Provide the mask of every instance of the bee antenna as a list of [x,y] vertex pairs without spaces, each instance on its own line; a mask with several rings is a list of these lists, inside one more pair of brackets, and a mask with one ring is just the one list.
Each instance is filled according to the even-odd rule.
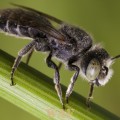
[[112,58],[110,59],[113,60],[119,58],[120,58],[120,55],[118,55]]

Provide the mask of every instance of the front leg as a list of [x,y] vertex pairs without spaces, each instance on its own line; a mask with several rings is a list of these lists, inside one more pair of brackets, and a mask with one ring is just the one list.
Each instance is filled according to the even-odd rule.
[[59,69],[55,63],[51,60],[52,56],[52,52],[51,51],[48,57],[47,56],[46,62],[48,66],[49,67],[55,69],[54,81],[55,87],[56,90],[59,97],[61,104],[62,102],[63,110],[65,108],[62,97],[62,92],[61,88],[60,81]]
[[88,107],[89,109],[90,107],[90,100],[92,97],[94,87],[94,83],[91,83],[90,88],[89,94],[87,99],[86,103]]
[[69,62],[68,64],[68,68],[71,70],[72,70],[76,71],[74,75],[72,77],[70,81],[70,83],[67,89],[65,99],[66,97],[66,101],[68,104],[68,99],[71,94],[73,90],[74,85],[78,77],[80,70],[78,66],[77,68],[77,66],[72,64],[72,63]]

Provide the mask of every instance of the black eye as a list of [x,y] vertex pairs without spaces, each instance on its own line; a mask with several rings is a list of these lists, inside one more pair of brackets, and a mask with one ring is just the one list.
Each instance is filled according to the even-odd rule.
[[107,76],[108,72],[108,67],[104,66],[103,65],[102,70]]

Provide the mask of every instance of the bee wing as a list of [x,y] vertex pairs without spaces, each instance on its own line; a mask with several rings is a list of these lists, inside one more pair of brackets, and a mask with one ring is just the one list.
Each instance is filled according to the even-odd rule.
[[39,26],[39,30],[43,32],[44,33],[45,33],[58,40],[62,42],[64,42],[65,38],[59,31],[54,28],[50,26]]
[[59,24],[65,23],[63,21],[59,19],[49,15],[40,11],[38,11],[34,9],[20,5],[12,3],[10,3],[14,6],[15,6],[28,10],[36,13],[49,19]]
[[[39,23],[34,20],[33,21],[35,26],[38,26],[36,28],[40,30],[40,31],[45,33],[51,36],[52,37],[53,37],[62,42],[65,40],[64,34],[63,36],[57,29],[56,29],[51,25],[47,24],[44,22],[39,22]],[[46,14],[38,11],[31,8],[20,5],[14,4],[12,2],[12,5],[19,7],[32,12],[38,14],[40,15],[38,16],[42,16],[45,17],[45,18],[53,21],[59,24],[62,24],[64,22],[56,18]],[[24,19],[26,19],[25,17]],[[32,24],[33,26],[33,23]]]

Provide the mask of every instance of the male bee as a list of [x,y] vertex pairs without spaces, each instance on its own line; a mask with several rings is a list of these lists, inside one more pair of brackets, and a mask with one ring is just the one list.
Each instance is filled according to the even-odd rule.
[[[90,104],[90,99],[92,96],[94,85],[98,86],[102,86],[106,84],[109,80],[112,75],[112,69],[110,69],[110,67],[115,59],[120,57],[120,55],[117,56],[112,58],[104,48],[103,48],[99,45],[92,45],[92,38],[87,32],[80,28],[72,25],[70,25],[56,18],[46,14],[30,8],[19,5],[15,5],[18,7],[16,8],[12,8],[8,9],[0,10],[0,31],[9,33],[10,34],[22,37],[26,37],[31,39],[30,43],[21,49],[18,53],[18,55],[14,62],[11,73],[11,85],[15,85],[13,78],[14,77],[14,73],[20,63],[21,59],[26,55],[28,55],[27,60],[27,64],[34,50],[44,52],[48,52],[48,56],[46,59],[46,63],[49,67],[54,69],[55,71],[54,79],[53,79],[58,96],[63,107],[64,109],[64,104],[62,96],[62,92],[60,82],[60,77],[59,70],[62,62],[66,65],[69,70],[75,71],[75,73],[72,77],[71,79],[65,95],[66,101],[68,104],[68,99],[71,94],[73,90],[74,85],[77,79],[79,74],[85,78],[90,84],[90,91],[87,100],[87,105],[89,108]],[[52,57],[54,57],[60,60],[61,62],[59,66],[58,66],[52,61]],[[53,22],[57,23],[59,27],[58,28],[53,25],[52,22]]]

